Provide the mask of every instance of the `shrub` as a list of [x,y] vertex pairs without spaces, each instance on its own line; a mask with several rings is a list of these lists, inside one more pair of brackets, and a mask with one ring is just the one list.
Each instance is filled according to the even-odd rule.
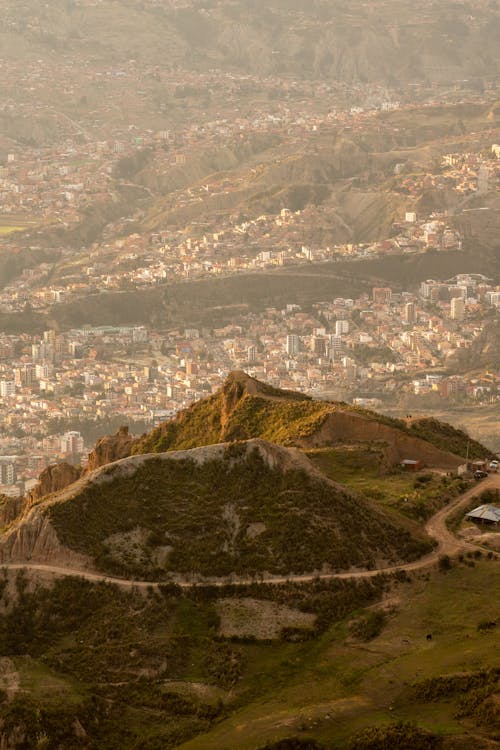
[[267,744],[258,750],[324,750],[324,746],[311,739],[293,738],[290,738],[281,740],[275,743]]
[[355,621],[351,626],[350,630],[352,635],[358,639],[363,641],[367,641],[371,640],[380,634],[387,620],[387,616],[385,612],[379,609],[371,612]]
[[438,562],[438,568],[441,572],[445,572],[449,571],[452,567],[452,562],[449,556],[445,554],[440,556]]
[[367,728],[355,737],[348,746],[349,750],[410,750],[436,750],[442,746],[442,739],[419,728],[412,723],[399,722],[386,727],[375,727]]

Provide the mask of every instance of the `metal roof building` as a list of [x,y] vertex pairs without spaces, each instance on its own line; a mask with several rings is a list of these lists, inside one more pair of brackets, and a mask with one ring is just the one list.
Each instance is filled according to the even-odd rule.
[[500,523],[500,508],[493,505],[486,504],[478,507],[465,515],[472,520],[480,521],[488,523]]

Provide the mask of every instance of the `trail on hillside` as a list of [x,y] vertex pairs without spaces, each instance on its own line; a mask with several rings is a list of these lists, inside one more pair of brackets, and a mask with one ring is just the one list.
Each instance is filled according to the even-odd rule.
[[220,580],[167,581],[157,582],[124,579],[94,572],[81,568],[74,568],[29,562],[19,563],[7,563],[2,565],[3,569],[19,570],[23,569],[48,573],[55,576],[76,576],[92,582],[103,582],[113,584],[125,589],[154,589],[172,582],[182,588],[191,588],[207,586],[223,587],[227,585],[244,586],[256,583],[274,585],[292,582],[305,583],[317,580],[350,579],[372,578],[382,573],[390,574],[399,571],[409,572],[421,569],[436,563],[442,555],[452,556],[464,551],[481,549],[480,545],[459,539],[447,528],[447,520],[454,512],[467,505],[472,498],[487,489],[500,489],[500,474],[494,474],[456,498],[430,518],[425,526],[426,533],[437,542],[437,546],[430,554],[409,563],[368,570],[335,573],[258,577],[245,579],[235,578]]

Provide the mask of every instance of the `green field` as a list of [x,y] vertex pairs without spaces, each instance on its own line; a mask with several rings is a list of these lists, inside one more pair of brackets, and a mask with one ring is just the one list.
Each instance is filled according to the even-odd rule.
[[[46,747],[101,747],[110,750],[177,748],[184,750],[260,750],[282,738],[314,739],[322,750],[350,750],[352,736],[370,726],[388,727],[396,721],[411,722],[438,737],[474,735],[477,750],[495,745],[480,744],[482,739],[498,737],[498,710],[493,702],[500,666],[496,628],[477,627],[497,620],[498,608],[494,593],[500,589],[500,565],[484,557],[453,563],[450,570],[418,574],[411,580],[379,578],[364,582],[338,581],[239,588],[181,590],[165,585],[160,593],[124,593],[112,586],[70,579],[58,580],[52,589],[32,586],[23,575],[0,581],[0,650],[2,665],[0,714],[7,727],[29,724],[25,749],[38,748],[39,737],[45,733],[53,742]],[[220,635],[216,601],[249,597],[317,614],[316,631],[291,640],[284,634],[272,641],[225,639]],[[385,613],[377,630],[368,633],[358,626],[383,609]],[[85,741],[75,743],[75,721],[88,733]],[[473,685],[465,694],[460,686],[466,681]]]

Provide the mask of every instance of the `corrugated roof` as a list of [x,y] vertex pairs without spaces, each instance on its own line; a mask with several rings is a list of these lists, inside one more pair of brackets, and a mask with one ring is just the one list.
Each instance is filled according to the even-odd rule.
[[500,523],[500,508],[493,505],[484,504],[478,507],[473,510],[467,514],[467,518],[474,518],[494,522]]

